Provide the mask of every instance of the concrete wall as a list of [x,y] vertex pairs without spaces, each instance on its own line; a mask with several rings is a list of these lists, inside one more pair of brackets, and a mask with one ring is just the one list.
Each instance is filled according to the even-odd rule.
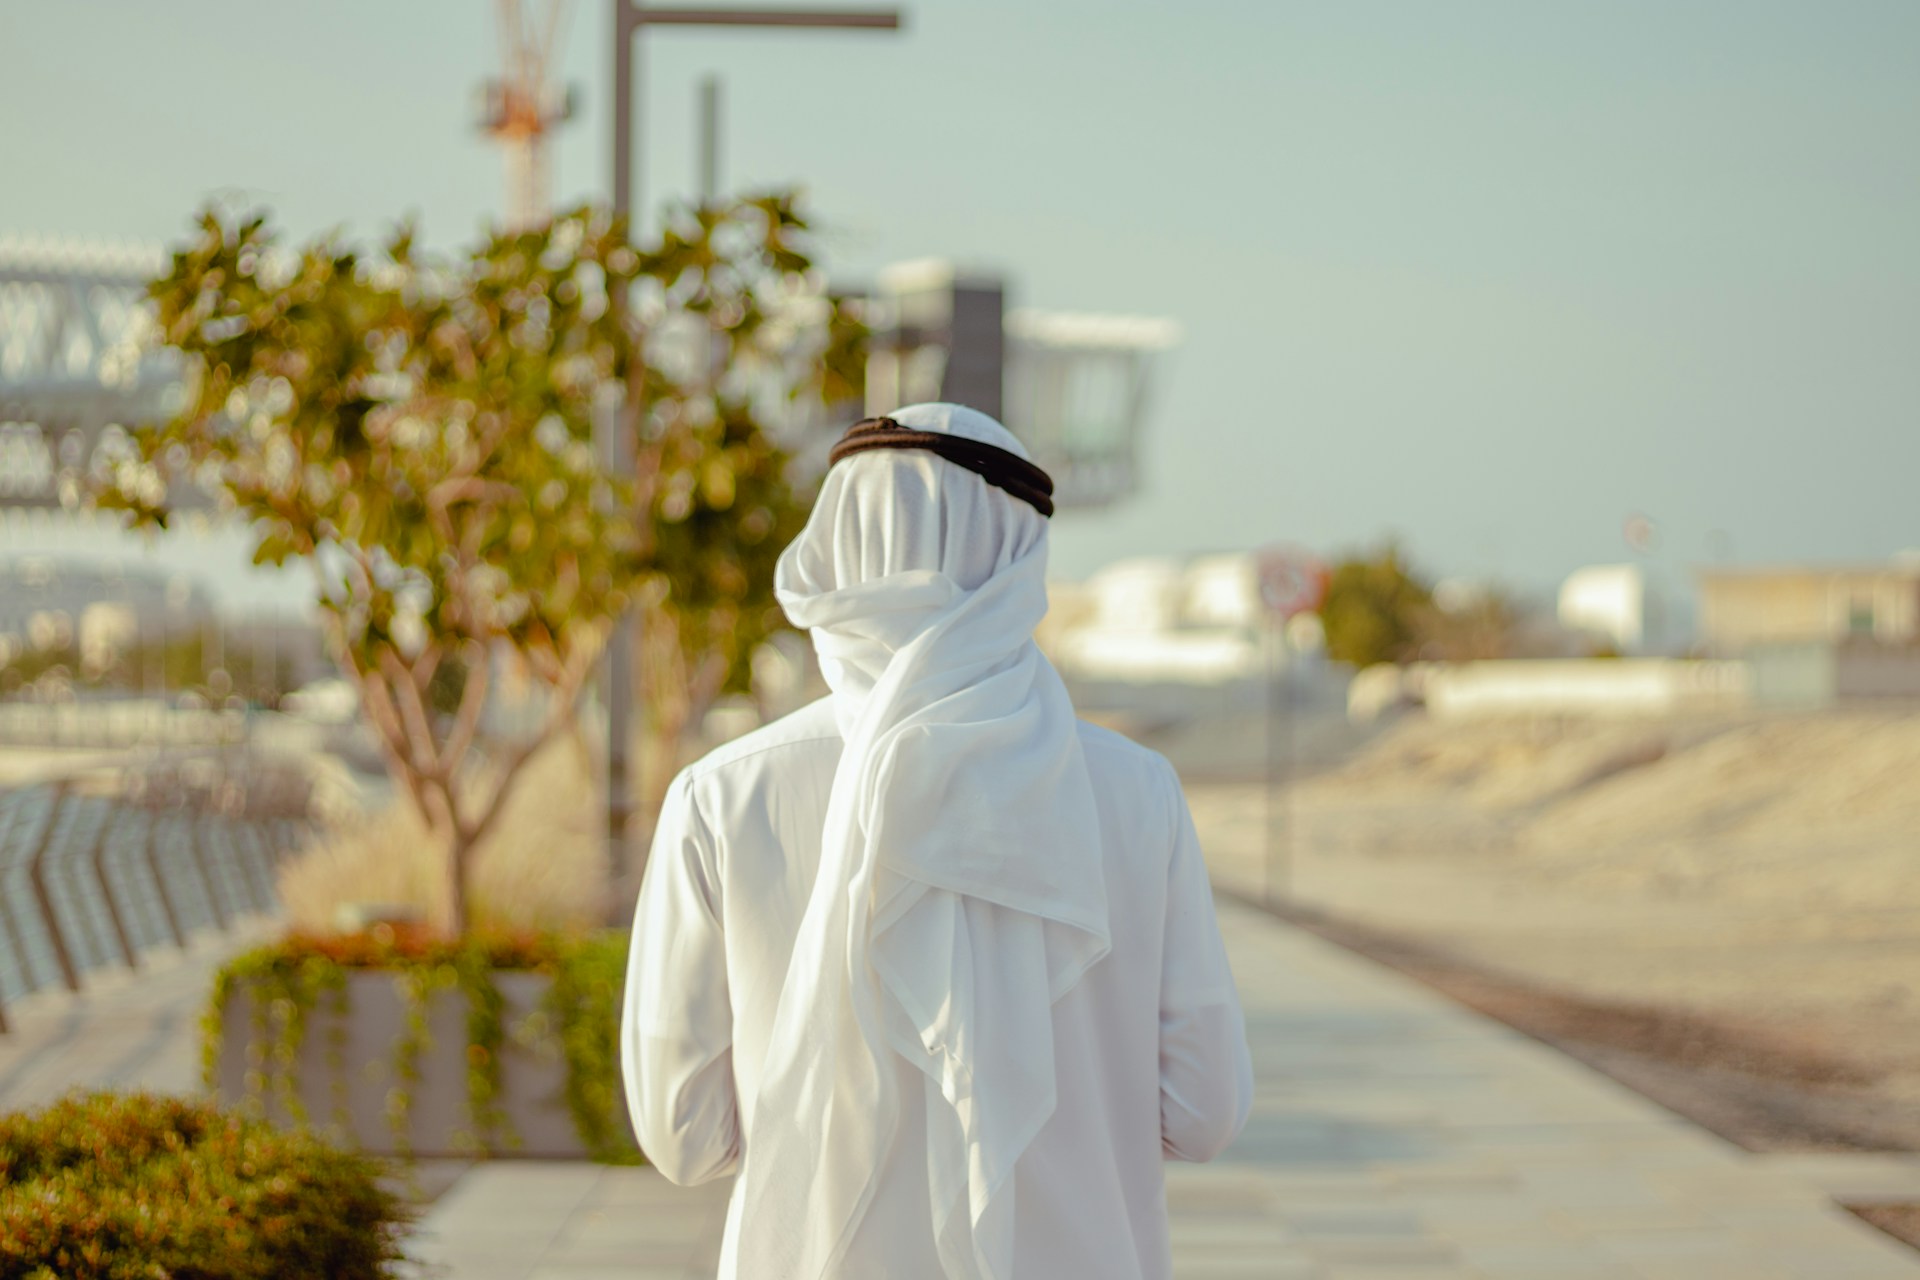
[[1749,699],[1750,675],[1745,663],[1662,659],[1626,659],[1618,660],[1498,660],[1434,667],[1424,673],[1422,688],[1428,713],[1438,717],[1557,713],[1642,715],[1742,705]]
[[[394,1071],[395,1048],[408,1016],[392,973],[364,969],[349,973],[344,1015],[326,994],[310,1013],[290,1081],[311,1125],[370,1154],[400,1154],[389,1113],[390,1091],[400,1084]],[[501,1054],[501,1106],[507,1131],[484,1144],[489,1155],[580,1160],[588,1156],[566,1100],[567,1065],[540,1008],[552,980],[533,971],[499,971],[493,980],[502,997],[506,1035]],[[408,1150],[420,1158],[472,1156],[481,1136],[473,1131],[468,1089],[466,999],[456,991],[440,991],[429,998],[426,1039],[408,1118]],[[226,1104],[253,1098],[275,1124],[292,1125],[277,1062],[262,1064],[254,990],[239,982],[224,1009],[215,1093]],[[617,1134],[625,1138],[624,1117],[616,1117]]]
[[1889,699],[1920,699],[1920,645],[1880,645],[1868,641],[1843,644],[1766,645],[1754,648],[1749,656],[1754,675],[1754,700],[1756,705],[1781,708],[1830,706],[1842,702]]

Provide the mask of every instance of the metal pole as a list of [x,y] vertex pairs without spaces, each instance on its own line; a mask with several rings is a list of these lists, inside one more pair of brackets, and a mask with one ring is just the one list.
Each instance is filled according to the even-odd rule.
[[244,897],[243,913],[260,915],[267,912],[266,900],[247,851],[236,837],[235,827],[232,820],[208,818],[209,841],[216,837],[225,850],[225,859],[233,880],[237,880],[240,894]]
[[264,915],[268,911],[262,890],[246,852],[235,837],[233,821],[227,818],[209,815],[205,819],[210,847],[217,840],[224,853],[228,882],[233,888],[239,915]]
[[230,917],[220,897],[206,849],[201,838],[201,824],[190,809],[183,815],[185,826],[185,836],[189,851],[199,875],[213,921],[218,928],[224,931],[230,927]]
[[[63,859],[68,897],[73,904],[72,918],[79,924],[78,934],[81,945],[79,953],[83,968],[90,969],[104,966],[107,959],[106,947],[97,929],[91,912],[85,908],[90,891],[79,863],[80,854],[69,843]],[[74,826],[79,826],[77,817]]]
[[632,208],[632,153],[635,61],[634,38],[638,28],[637,5],[629,0],[614,0],[614,99],[612,189],[612,204],[615,215],[628,216]]
[[1264,853],[1262,871],[1262,901],[1270,905],[1276,898],[1276,866],[1279,855],[1278,825],[1279,821],[1278,776],[1279,744],[1278,641],[1276,616],[1271,610],[1264,615],[1263,636],[1265,679],[1264,699],[1265,723]]
[[[633,764],[630,753],[634,666],[638,624],[637,611],[631,608],[616,623],[608,640],[602,684],[606,703],[606,805],[604,839],[610,883],[616,891],[610,914],[620,920],[631,885],[629,877],[628,829],[633,809]],[[627,219],[629,242],[638,243],[634,198],[633,146],[635,98],[637,7],[628,0],[613,0],[614,22],[612,204],[615,217]],[[627,445],[628,424],[636,422],[640,406],[621,403],[599,418],[607,437],[600,442],[602,463],[616,465],[632,457]],[[608,304],[616,327],[626,324],[628,299],[624,290],[614,290]],[[628,378],[628,386],[638,386],[638,379]]]
[[[1296,826],[1292,790],[1297,759],[1297,714],[1295,682],[1292,675],[1292,663],[1286,660],[1281,666],[1279,686],[1281,705],[1280,719],[1282,755],[1280,806],[1280,864],[1279,891],[1282,899],[1293,896],[1296,886],[1295,844]],[[1279,632],[1277,648],[1282,658],[1287,656],[1284,627]]]
[[[0,935],[4,935],[7,946],[26,989],[31,990],[33,985],[32,975],[12,912],[6,887],[6,880],[12,868],[11,861],[5,850],[6,839],[11,833],[12,820],[17,814],[17,806],[9,808],[4,803],[9,793],[0,792],[0,812],[6,812],[9,820],[5,828],[0,828]],[[9,1031],[4,1009],[4,990],[0,990],[0,1034]]]
[[[7,945],[25,988],[31,991],[35,985],[29,959],[20,935],[18,923],[14,916],[3,882],[0,882],[0,932],[6,935]],[[7,1030],[3,1009],[0,1011],[0,1033]],[[10,867],[0,863],[0,877],[4,877]]]
[[718,75],[708,75],[701,81],[698,117],[699,194],[703,202],[712,202],[718,198],[719,188],[721,109],[721,84]]
[[158,809],[148,809],[143,843],[145,863],[156,887],[166,924],[176,947],[185,950],[186,938],[178,911],[157,855],[157,837],[159,825]]
[[44,875],[44,858],[50,847],[67,794],[65,783],[55,783],[52,790],[52,801],[39,842],[29,860],[29,874],[34,896],[63,981],[70,991],[79,992],[81,988],[79,976],[55,913]]
[[108,807],[90,856],[94,878],[102,895],[114,936],[124,964],[131,970],[139,967],[137,952],[127,926],[126,917],[111,878],[107,873],[105,860],[109,853],[110,840],[118,811],[108,800]]
[[[6,935],[8,945],[25,988],[30,991],[36,987],[30,960],[6,884],[14,868],[13,860],[5,853],[4,841],[0,839],[0,932]],[[11,838],[13,827],[17,824],[20,805],[16,803],[7,807],[10,820],[4,833],[4,838]],[[0,793],[0,804],[9,799],[17,800],[20,793]],[[5,1030],[4,1023],[0,1021],[0,1030]]]
[[[635,0],[613,0],[613,112],[612,203],[615,216],[626,217],[630,241],[639,243],[644,222],[643,170],[633,156],[644,95],[637,84],[642,69],[634,41],[645,26],[734,27],[899,30],[902,19],[898,10],[824,10],[649,8]],[[644,870],[644,855],[630,858],[627,843],[629,821],[635,807],[635,768],[630,741],[635,700],[640,619],[630,610],[609,635],[603,684],[607,699],[607,805],[605,838],[613,884],[624,898]],[[602,457],[636,431],[645,407],[631,397],[606,418],[622,441],[603,441]],[[627,299],[616,294],[609,302],[615,323],[624,322]],[[616,918],[631,902],[615,901]],[[636,377],[627,384],[630,397],[639,383]],[[636,520],[646,520],[646,511],[635,511]],[[712,176],[717,185],[717,155]]]
[[[236,818],[228,826],[228,837],[252,869],[250,879],[259,886],[261,908],[264,913],[272,913],[276,903],[276,882],[273,853],[256,824]],[[244,842],[246,851],[239,851],[238,846]]]

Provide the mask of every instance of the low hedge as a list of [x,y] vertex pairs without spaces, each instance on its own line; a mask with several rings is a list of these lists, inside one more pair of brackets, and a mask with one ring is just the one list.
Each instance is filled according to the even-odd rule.
[[[508,1036],[550,1044],[566,1062],[565,1100],[577,1134],[592,1159],[613,1165],[642,1162],[624,1118],[618,1059],[618,1007],[625,975],[627,939],[619,930],[582,934],[476,934],[450,940],[424,927],[383,925],[363,933],[336,936],[294,933],[233,959],[218,972],[202,1025],[203,1078],[208,1089],[217,1088],[225,1010],[239,983],[253,986],[257,1011],[280,1011],[253,1028],[260,1060],[259,1093],[273,1088],[297,1121],[306,1122],[292,1079],[311,1013],[330,1000],[340,1009],[348,970],[377,970],[403,975],[408,1025],[393,1047],[396,1086],[388,1108],[397,1146],[404,1154],[421,1054],[427,1049],[427,1003],[440,991],[459,991],[468,998],[467,1091],[475,1155],[484,1153],[490,1140],[514,1145],[499,1106],[501,1053]],[[530,1025],[504,1026],[493,973],[505,969],[549,974],[552,986]]]
[[341,1151],[309,1133],[284,1133],[201,1102],[146,1094],[75,1094],[41,1111],[0,1116],[0,1277],[28,1280],[381,1280],[398,1275],[402,1236],[412,1213],[377,1181],[378,1166],[368,1158]]

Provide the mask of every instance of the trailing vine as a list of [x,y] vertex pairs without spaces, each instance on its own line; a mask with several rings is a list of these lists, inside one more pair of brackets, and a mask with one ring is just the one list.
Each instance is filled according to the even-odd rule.
[[492,967],[480,956],[469,951],[456,966],[457,980],[467,1008],[467,1041],[465,1057],[470,1117],[473,1125],[471,1144],[475,1152],[484,1152],[497,1143],[516,1150],[521,1144],[519,1135],[512,1131],[502,1100],[501,1057],[505,1042],[504,1015],[505,1001],[492,977]]
[[[509,1043],[549,1056],[557,1050],[564,1062],[564,1098],[579,1139],[594,1159],[608,1163],[639,1162],[621,1113],[616,1012],[624,973],[625,940],[621,935],[477,937],[455,943],[387,929],[347,938],[292,937],[238,957],[217,972],[202,1023],[202,1074],[208,1089],[219,1089],[229,1006],[244,995],[251,1016],[240,1089],[246,1101],[262,1111],[269,1097],[295,1126],[306,1127],[311,1119],[299,1080],[302,1049],[316,1009],[326,1030],[324,1060],[334,1121],[345,1131],[351,1128],[347,1046],[350,972],[357,970],[390,972],[401,1004],[401,1028],[394,1041],[385,1114],[398,1154],[411,1154],[413,1115],[425,1056],[432,1050],[432,1016],[443,997],[456,994],[464,1013],[464,1070],[470,1126],[455,1134],[456,1145],[480,1155],[522,1147],[504,1104],[502,1062]],[[506,1001],[494,977],[501,970],[531,970],[548,976],[548,990],[534,1010],[508,1030]]]
[[553,981],[542,1004],[556,1030],[566,1065],[566,1101],[579,1133],[593,1160],[614,1164],[637,1164],[641,1160],[617,1118],[609,1125],[607,1117],[617,1117],[620,1109],[617,1019],[605,1015],[618,1006],[624,980],[625,940],[617,935],[599,935],[571,949],[552,969]]
[[331,1082],[332,1117],[338,1131],[343,1137],[352,1130],[350,1090],[348,1086],[346,1057],[349,1003],[347,976],[344,969],[336,968],[331,972],[334,979],[329,989],[330,997],[327,1022],[328,1036],[325,1053],[328,1075]]
[[401,968],[393,973],[396,987],[402,998],[402,1028],[395,1042],[392,1079],[386,1100],[386,1115],[393,1134],[396,1154],[405,1159],[412,1154],[411,1128],[412,1109],[421,1075],[419,1062],[431,1045],[429,1018],[432,996],[452,983],[441,982],[442,967],[429,969]]

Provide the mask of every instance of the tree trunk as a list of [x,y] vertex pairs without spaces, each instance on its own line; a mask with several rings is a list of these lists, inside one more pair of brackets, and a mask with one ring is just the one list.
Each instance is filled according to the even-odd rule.
[[469,861],[473,843],[471,835],[455,824],[450,831],[447,861],[448,883],[448,934],[455,939],[464,938],[469,928]]

